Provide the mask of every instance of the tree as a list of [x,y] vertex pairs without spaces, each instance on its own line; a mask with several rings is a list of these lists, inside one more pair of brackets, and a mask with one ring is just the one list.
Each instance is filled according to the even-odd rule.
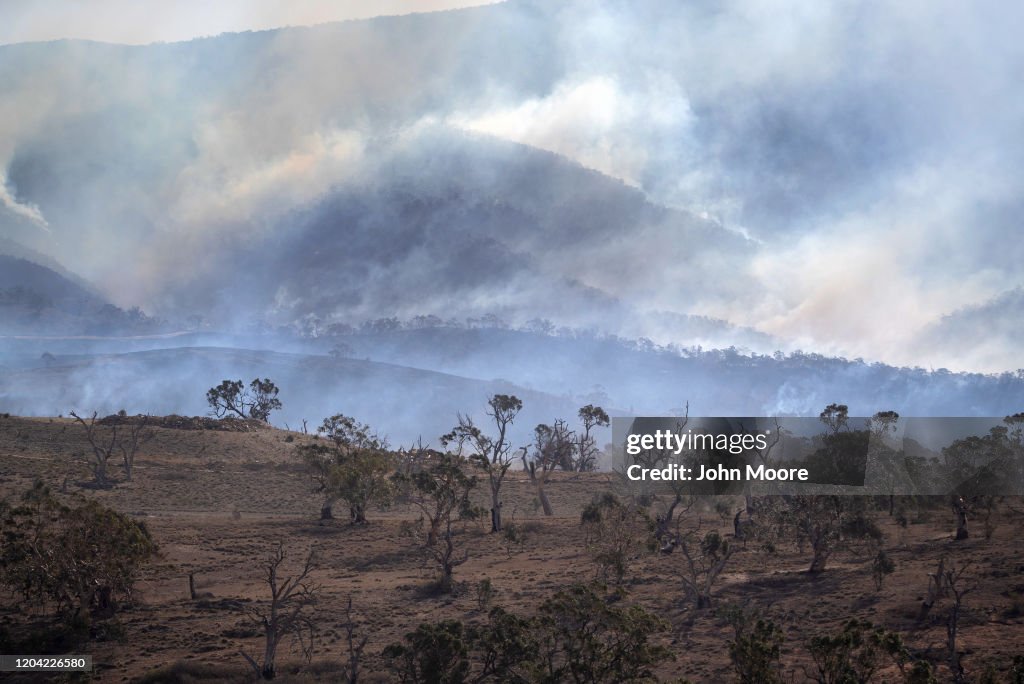
[[[771,431],[772,435],[770,439],[766,438],[766,444],[764,448],[755,447],[749,450],[753,452],[759,462],[767,468],[773,466],[772,453],[781,442],[783,435],[783,431],[779,423],[778,418],[774,418],[774,427]],[[751,522],[750,518],[754,513],[754,503],[750,481],[745,481],[744,488],[745,511],[748,517],[747,523]],[[737,514],[736,522],[737,532],[740,525],[739,518]],[[741,429],[746,430],[741,422]]]
[[371,503],[385,504],[390,501],[394,486],[391,477],[394,471],[391,457],[386,451],[368,450],[357,450],[330,469],[327,481],[327,492],[349,503],[352,524],[367,524],[366,509]]
[[271,411],[282,409],[282,403],[277,397],[280,389],[268,378],[252,380],[246,389],[241,380],[233,381],[225,380],[219,385],[207,391],[207,400],[215,417],[222,418],[231,415],[244,419],[253,419],[268,422]]
[[296,575],[281,578],[281,568],[286,556],[282,542],[264,563],[265,574],[264,579],[270,591],[270,603],[264,607],[248,607],[245,612],[248,617],[262,629],[264,636],[264,651],[261,663],[245,652],[240,652],[253,669],[258,678],[269,680],[276,676],[276,661],[277,649],[285,638],[296,639],[307,661],[312,653],[315,624],[312,612],[318,598],[319,587],[309,582],[316,565],[315,554],[311,551],[308,555],[302,568]]
[[808,646],[817,672],[808,673],[812,680],[821,684],[842,684],[871,681],[878,670],[891,663],[896,664],[902,673],[907,674],[905,668],[909,654],[899,634],[873,625],[869,621],[849,620],[839,634],[812,637]]
[[1005,418],[1006,425],[993,426],[987,435],[981,436],[974,435],[956,440],[942,449],[949,488],[952,492],[951,505],[956,518],[956,540],[969,539],[968,514],[979,504],[990,513],[995,503],[994,496],[1001,494],[1012,494],[1019,490],[1021,479],[1021,437],[1020,420],[1016,415]]
[[545,516],[553,516],[553,510],[545,490],[545,486],[552,472],[560,465],[573,462],[574,436],[563,420],[556,420],[553,425],[539,424],[534,430],[534,439],[531,456],[527,459],[527,448],[523,449],[523,463],[534,485]]
[[711,607],[712,591],[714,584],[736,550],[736,546],[725,539],[716,531],[710,531],[701,537],[698,530],[677,535],[679,551],[683,560],[682,567],[677,571],[682,580],[685,592],[699,611]]
[[729,656],[732,660],[732,666],[736,673],[736,678],[740,684],[781,684],[783,680],[779,663],[779,657],[782,652],[782,631],[769,619],[759,617],[756,621],[741,614],[741,618],[734,621],[733,628],[736,633],[736,640],[729,642]]
[[513,395],[495,394],[488,401],[489,410],[486,414],[493,419],[497,432],[496,436],[492,437],[484,434],[473,422],[469,416],[458,415],[458,425],[440,439],[442,444],[447,449],[453,443],[457,445],[457,453],[461,454],[464,447],[468,446],[472,452],[468,459],[487,473],[491,496],[492,533],[501,531],[501,507],[500,490],[505,476],[513,461],[511,445],[507,440],[508,429],[523,406],[522,401]]
[[667,649],[651,642],[651,637],[667,627],[663,621],[637,606],[619,608],[609,603],[593,585],[575,584],[542,603],[536,622],[538,680],[544,682],[633,682],[656,681],[651,666],[672,658]]
[[468,681],[470,666],[469,654],[472,636],[460,621],[449,619],[435,624],[421,623],[416,630],[405,635],[406,644],[394,643],[387,647],[383,654],[401,683],[416,684],[440,683],[453,684]]
[[652,667],[673,657],[668,650],[652,641],[652,637],[667,627],[663,621],[639,607],[618,607],[608,600],[600,586],[575,584],[544,601],[536,615],[531,617],[517,616],[498,607],[491,610],[487,624],[466,625],[456,619],[422,624],[414,631],[406,634],[404,643],[393,643],[384,650],[384,657],[400,682],[423,684],[442,682],[448,684],[492,681],[518,684],[572,682],[594,684],[656,681]]
[[[800,547],[805,541],[810,543],[813,555],[808,572],[814,574],[824,571],[829,558],[837,548],[848,546],[864,540],[877,542],[883,537],[876,524],[868,517],[864,499],[860,497],[831,495],[786,495],[763,502],[757,511],[758,528],[765,534],[795,537]],[[851,485],[860,476],[862,483],[870,436],[866,430],[850,430],[848,423],[848,407],[842,404],[830,404],[820,413],[820,420],[827,426],[827,431],[820,439],[821,445],[807,461],[808,468],[817,477]]]
[[958,569],[954,566],[945,570],[945,584],[952,596],[952,600],[947,620],[947,649],[950,669],[957,684],[967,681],[964,669],[960,660],[960,655],[957,649],[957,641],[959,626],[959,620],[962,612],[964,596],[977,588],[977,583],[966,579],[964,574],[971,563],[966,563]]
[[89,464],[93,472],[94,481],[96,485],[105,487],[110,485],[107,473],[107,463],[112,456],[116,445],[116,428],[111,431],[110,441],[99,442],[95,427],[97,414],[95,411],[88,422],[79,416],[74,410],[69,413],[86,430],[86,436],[92,450],[93,457]]
[[451,454],[443,454],[426,467],[408,475],[399,473],[395,477],[396,482],[405,488],[412,503],[420,509],[428,524],[423,547],[425,551],[437,564],[439,569],[438,588],[443,593],[448,593],[454,588],[453,579],[454,568],[468,560],[468,549],[460,557],[456,554],[455,535],[459,523],[477,516],[470,499],[470,492],[476,485],[476,478],[468,476],[463,472],[459,459]]
[[300,446],[298,451],[315,483],[314,491],[324,495],[320,516],[322,520],[333,518],[333,506],[339,499],[349,502],[352,523],[366,523],[365,510],[371,502],[387,503],[394,491],[390,477],[394,460],[388,449],[388,439],[374,432],[370,427],[342,414],[336,414],[325,419],[316,431],[326,439]]
[[814,574],[824,572],[829,558],[837,549],[853,545],[860,541],[878,542],[882,535],[876,524],[868,517],[864,499],[860,497],[831,495],[787,495],[765,503],[759,508],[758,513],[761,529],[779,536],[794,536],[799,543],[809,542],[813,553],[808,572]]
[[888,497],[888,511],[891,518],[895,513],[895,492],[902,487],[908,487],[912,484],[906,466],[900,467],[900,461],[905,461],[905,454],[901,451],[897,451],[890,443],[892,435],[896,432],[900,415],[894,411],[881,411],[875,413],[868,422],[869,437],[869,457],[873,466],[871,472],[881,480],[880,484]]
[[0,581],[30,600],[54,603],[59,614],[87,619],[94,616],[109,616],[117,609],[119,601],[131,601],[136,579],[142,567],[157,554],[157,545],[143,524],[94,500],[84,500],[66,506],[55,499],[41,481],[37,481],[31,490],[25,493],[20,504],[6,510],[0,523]]
[[364,635],[360,638],[355,637],[356,625],[352,613],[352,598],[350,594],[347,601],[343,626],[345,634],[346,649],[348,653],[348,661],[345,665],[343,673],[344,681],[350,684],[358,684],[363,654],[368,641],[368,636]]
[[837,433],[844,429],[848,429],[848,422],[849,414],[847,405],[831,403],[820,413],[819,418],[826,426],[831,434]]
[[622,502],[613,493],[605,493],[586,506],[581,514],[581,523],[586,529],[588,547],[599,569],[601,580],[609,580],[620,585],[625,577],[630,561],[653,548],[652,530],[653,526],[644,509],[632,501]]
[[97,422],[97,413],[93,412],[92,416],[87,421],[72,410],[69,414],[84,428],[92,453],[89,465],[93,472],[94,483],[102,488],[112,485],[107,471],[108,462],[119,452],[122,458],[122,463],[128,482],[132,479],[135,457],[140,444],[151,438],[152,434],[145,430],[149,416],[141,416],[129,422],[127,430],[120,430],[117,424],[111,425],[106,436],[101,438],[97,425],[103,424],[108,418]]
[[570,467],[565,469],[579,472],[590,471],[596,469],[596,460],[599,450],[592,432],[595,427],[607,427],[610,423],[610,419],[607,413],[599,406],[589,404],[579,409],[578,416],[583,425],[583,431],[578,436],[575,452],[575,459],[569,462]]

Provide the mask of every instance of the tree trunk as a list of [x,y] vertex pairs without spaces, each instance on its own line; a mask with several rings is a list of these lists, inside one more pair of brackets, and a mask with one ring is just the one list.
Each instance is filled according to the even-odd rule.
[[958,508],[956,511],[957,521],[956,540],[963,540],[969,538],[968,525],[966,510],[963,508]]
[[267,627],[265,651],[263,665],[261,671],[263,679],[268,680],[274,679],[276,675],[276,670],[275,665],[277,642],[278,637],[274,632],[272,627],[269,624]]
[[328,520],[333,519],[333,506],[336,501],[336,497],[326,497],[321,507],[320,520]]
[[945,570],[945,558],[941,558],[938,565],[937,572],[933,575],[929,575],[929,586],[928,593],[922,604],[917,617],[917,621],[922,621],[926,618],[937,599],[944,594]]
[[364,507],[360,505],[353,505],[350,509],[352,524],[367,524]]
[[956,641],[957,643],[958,620],[960,607],[958,599],[951,608],[947,623],[947,643],[949,662],[949,666],[954,678],[953,681],[957,684],[959,684],[965,681],[965,674],[957,650]]
[[492,484],[491,492],[492,496],[492,532],[498,532],[502,530],[501,519],[501,503],[499,499],[499,488]]
[[547,495],[544,489],[544,484],[542,480],[538,480],[537,489],[538,497],[540,501],[544,515],[547,516],[553,516],[553,510]]
[[813,552],[813,559],[808,571],[809,573],[814,574],[820,573],[825,570],[827,561],[829,555],[829,551],[823,539],[819,535],[811,540]]
[[106,485],[108,482],[106,471],[106,459],[98,459],[94,467],[94,479],[97,484],[102,485]]

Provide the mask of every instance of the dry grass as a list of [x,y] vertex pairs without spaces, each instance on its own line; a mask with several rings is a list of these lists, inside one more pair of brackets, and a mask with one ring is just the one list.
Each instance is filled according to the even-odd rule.
[[[593,495],[610,487],[609,476],[556,474],[547,487],[556,517],[542,518],[525,474],[511,472],[505,493],[505,517],[526,529],[525,542],[510,549],[500,535],[487,534],[482,522],[469,528],[462,541],[470,550],[469,560],[455,574],[468,588],[457,596],[424,597],[433,573],[400,529],[417,515],[406,507],[370,512],[370,525],[353,527],[341,520],[322,525],[316,520],[320,502],[297,463],[295,448],[310,437],[272,429],[241,432],[155,428],[155,437],[140,449],[135,480],[101,492],[78,487],[90,474],[74,454],[87,451],[83,431],[67,419],[0,418],[0,497],[13,497],[40,476],[55,490],[77,491],[143,518],[162,548],[162,558],[145,571],[137,605],[122,613],[125,640],[94,643],[89,646],[105,681],[142,678],[151,682],[243,681],[248,674],[238,650],[257,651],[259,638],[239,607],[262,596],[259,561],[281,539],[299,564],[306,549],[317,547],[323,563],[316,577],[323,587],[321,635],[313,665],[302,667],[296,653],[283,653],[283,681],[308,681],[336,677],[343,658],[344,606],[350,594],[361,633],[369,634],[365,671],[384,672],[379,651],[421,622],[447,618],[482,619],[473,585],[489,577],[496,592],[492,604],[527,613],[566,583],[596,576],[578,514]],[[1024,617],[1020,608],[1024,585],[1024,549],[1017,533],[1024,516],[1002,509],[993,539],[951,540],[951,517],[942,509],[922,512],[905,531],[880,513],[888,553],[898,566],[879,593],[873,588],[869,559],[839,554],[820,578],[803,573],[810,557],[790,546],[771,554],[750,547],[736,555],[715,595],[716,602],[751,602],[766,611],[786,632],[783,662],[800,682],[799,667],[808,663],[804,644],[811,636],[838,629],[850,616],[868,619],[900,631],[914,651],[942,661],[945,607],[938,605],[927,624],[913,622],[931,572],[942,554],[960,563],[970,559],[979,588],[968,596],[961,634],[964,666],[977,675],[988,663],[1005,672],[1013,656],[1024,652]],[[677,657],[659,673],[665,678],[686,677],[696,681],[729,681],[732,672],[725,646],[732,630],[710,612],[696,613],[683,600],[682,587],[671,571],[679,556],[654,554],[634,559],[627,577],[628,599],[670,620],[673,630],[662,637]],[[690,512],[694,524],[732,529],[709,505]],[[202,599],[189,599],[187,575],[194,572]],[[11,610],[0,610],[5,619],[15,619]]]

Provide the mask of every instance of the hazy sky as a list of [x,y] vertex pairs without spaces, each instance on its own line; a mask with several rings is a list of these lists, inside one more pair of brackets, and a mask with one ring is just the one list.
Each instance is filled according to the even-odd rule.
[[229,32],[267,29],[284,26],[310,25],[334,21],[443,10],[494,3],[498,0],[214,0],[92,0],[85,2],[74,0],[1,0],[0,5],[0,44],[73,38],[125,44],[144,44],[161,41],[170,42]]
[[[796,348],[897,363],[991,370],[1024,368],[1017,332],[1024,323],[1024,243],[1020,239],[1024,161],[1023,43],[1024,5],[997,0],[820,1],[816,0],[516,0],[477,10],[336,25],[136,50],[77,43],[5,48],[0,60],[0,234],[48,254],[91,281],[122,307],[194,306],[179,290],[181,265],[213,275],[261,270],[239,267],[237,244],[299,245],[284,273],[302,273],[311,262],[296,212],[313,212],[340,187],[394,187],[409,180],[423,198],[449,198],[459,176],[480,199],[505,179],[497,197],[528,212],[549,194],[563,204],[543,217],[562,226],[610,217],[579,176],[556,186],[550,175],[521,174],[512,152],[480,144],[477,156],[445,168],[431,132],[464,132],[547,150],[622,181],[656,203],[710,219],[714,235],[750,237],[724,261],[709,257],[710,239],[683,240],[670,223],[624,221],[616,234],[580,231],[572,261],[531,238],[518,222],[482,235],[475,215],[460,215],[468,234],[532,257],[538,271],[522,268],[498,287],[478,291],[472,315],[517,307],[527,319],[552,298],[549,277],[645,310],[698,314],[748,326]],[[0,0],[0,42],[75,36],[134,43],[248,29],[480,4],[466,0],[332,2],[268,0],[176,3]],[[461,258],[447,250],[427,260],[439,241],[423,234],[413,263],[359,276],[388,296],[360,299],[379,316],[395,315],[397,303],[448,317],[447,296],[465,284],[463,268],[441,286],[435,268]],[[376,231],[408,224],[383,200],[365,211],[366,264],[376,263]],[[274,312],[299,310],[305,290],[277,287],[269,298]],[[431,290],[437,310],[402,293]],[[446,219],[441,237],[467,243]],[[602,312],[590,303],[571,306],[568,314]],[[421,278],[397,288],[396,271]],[[658,333],[629,325],[630,336]],[[337,222],[339,235],[355,223]]]

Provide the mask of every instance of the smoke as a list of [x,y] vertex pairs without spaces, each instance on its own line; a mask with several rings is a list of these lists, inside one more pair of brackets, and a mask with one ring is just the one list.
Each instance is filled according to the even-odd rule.
[[[516,0],[487,7],[135,48],[70,43],[0,47],[0,102],[1,231],[25,220],[49,229],[47,250],[100,286],[118,304],[169,316],[191,311],[230,323],[248,318],[345,320],[430,313],[443,317],[494,313],[518,322],[541,315],[562,323],[681,343],[671,316],[695,314],[749,328],[781,346],[909,364],[928,361],[956,369],[1000,370],[1022,366],[1018,347],[1005,336],[986,341],[984,355],[966,356],[947,346],[925,355],[920,342],[944,315],[992,300],[1024,283],[1024,244],[1011,238],[1018,222],[1024,153],[1019,134],[1024,108],[1017,85],[1024,57],[1016,32],[1022,9],[993,2],[823,3],[574,1],[555,3]],[[995,325],[995,308],[973,316],[982,325]]]
[[6,183],[6,179],[0,175],[0,204],[7,210],[16,216],[23,218],[44,231],[49,232],[48,224],[41,211],[37,205],[19,203],[12,194]]
[[0,13],[0,44],[73,38],[115,43],[139,45],[148,43],[180,41],[232,31],[264,30],[290,25],[294,26],[417,12],[429,12],[486,4],[496,0],[376,0],[372,3],[355,0],[222,0],[214,5],[198,0],[179,0],[173,4],[153,0],[103,0],[85,5],[70,0],[8,0]]

